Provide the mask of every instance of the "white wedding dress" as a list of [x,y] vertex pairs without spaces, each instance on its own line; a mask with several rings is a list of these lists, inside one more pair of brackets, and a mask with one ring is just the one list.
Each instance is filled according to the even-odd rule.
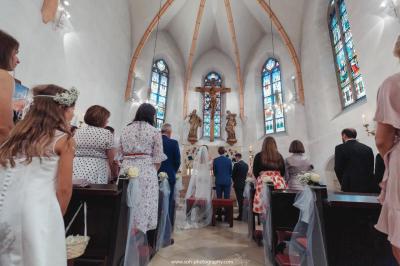
[[[63,218],[59,204],[56,195],[56,174],[58,162],[58,157],[54,151],[54,145],[51,145],[50,158],[43,157],[41,160],[35,156],[30,164],[24,163],[25,158],[16,159],[16,166],[13,168],[5,168],[0,165],[0,266],[65,266],[67,262],[66,254],[65,233]],[[63,136],[63,133],[57,132],[54,143]]]
[[[184,207],[179,212],[177,211],[175,224],[178,229],[183,229],[200,228],[208,225],[211,223],[212,213],[211,197],[212,193],[210,169],[211,165],[209,161],[208,151],[205,146],[201,146],[195,158],[193,166],[193,170],[185,197],[184,202]],[[188,200],[192,200],[192,205],[187,207]]]

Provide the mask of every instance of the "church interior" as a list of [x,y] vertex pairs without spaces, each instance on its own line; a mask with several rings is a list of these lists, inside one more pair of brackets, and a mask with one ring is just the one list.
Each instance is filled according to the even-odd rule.
[[[0,5],[0,29],[19,41],[18,55],[19,64],[10,74],[16,81],[13,106],[16,125],[23,122],[22,114],[30,102],[31,89],[40,84],[55,84],[67,89],[74,87],[79,91],[71,124],[78,130],[87,127],[86,118],[89,107],[99,105],[109,110],[108,126],[114,129],[113,138],[124,146],[125,128],[132,124],[143,104],[151,104],[156,110],[154,127],[159,133],[168,124],[171,138],[179,144],[180,162],[173,185],[176,198],[161,196],[163,180],[159,181],[158,222],[156,232],[159,238],[162,217],[168,216],[168,204],[174,204],[170,227],[171,244],[148,252],[149,260],[128,264],[126,256],[132,206],[127,207],[132,180],[123,180],[120,169],[117,179],[101,184],[74,184],[70,203],[64,217],[65,225],[73,235],[87,233],[90,239],[83,254],[68,260],[68,265],[151,265],[156,266],[179,265],[340,265],[399,265],[400,253],[384,231],[375,229],[382,207],[378,199],[380,189],[377,180],[374,188],[367,191],[349,189],[339,171],[338,146],[347,143],[345,128],[356,135],[350,138],[369,147],[373,154],[372,176],[367,178],[376,179],[375,157],[381,151],[376,141],[380,122],[378,114],[379,93],[386,79],[400,72],[400,0],[88,0],[82,1],[68,0],[4,0]],[[210,169],[212,223],[183,231],[171,222],[197,204],[202,208],[209,202],[186,197],[191,183],[201,167],[198,157],[205,146],[210,160],[221,156],[232,161],[233,172],[240,159],[247,165],[245,192],[229,187],[229,199],[219,200],[215,159]],[[263,151],[269,137],[273,138],[284,162],[292,155],[293,141],[298,140],[303,147],[302,153],[311,164],[312,174],[319,176],[317,181],[309,181],[302,192],[297,191],[288,186],[279,187],[273,179],[264,180],[263,172],[255,174],[257,162],[264,162]],[[306,238],[296,237],[306,214],[295,203],[306,191],[312,194],[312,215],[307,224],[315,223],[314,230],[304,229]],[[254,197],[261,197],[263,212],[254,211]],[[122,158],[147,154],[134,151],[122,154]],[[370,162],[361,161],[361,165],[347,166],[367,168]],[[400,123],[393,126],[400,137]],[[400,103],[399,92],[391,100]],[[400,179],[399,173],[388,178]],[[400,77],[396,87],[400,92]],[[396,119],[400,120],[400,106]],[[239,215],[241,221],[232,220]]]

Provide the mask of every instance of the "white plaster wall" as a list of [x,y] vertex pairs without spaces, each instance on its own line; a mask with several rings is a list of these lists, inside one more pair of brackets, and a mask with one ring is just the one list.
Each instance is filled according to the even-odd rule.
[[341,130],[346,127],[353,127],[357,129],[360,141],[371,146],[375,151],[374,138],[367,136],[362,125],[361,114],[366,114],[368,120],[372,120],[376,106],[376,96],[379,86],[386,77],[400,70],[398,61],[392,55],[393,45],[395,40],[400,32],[400,26],[399,21],[387,16],[380,8],[381,1],[371,0],[358,0],[346,1],[354,42],[367,92],[367,100],[342,111],[341,107],[329,34],[327,20],[327,12],[329,1],[319,0],[307,0],[303,28],[303,37],[301,51],[301,61],[305,91],[307,122],[307,127],[309,138],[309,148],[311,152],[311,159],[318,172],[322,174],[330,188],[334,188],[337,183],[333,169],[333,158],[335,146],[341,142],[340,135]]
[[[164,59],[169,67],[169,84],[167,98],[166,122],[171,124],[173,127],[173,138],[180,140],[182,136],[181,132],[184,125],[183,120],[183,87],[185,67],[182,56],[176,44],[169,34],[169,33],[165,31],[158,32],[155,60]],[[155,40],[155,33],[153,33],[147,42],[137,62],[135,71],[136,77],[134,81],[133,88],[137,93],[141,101],[144,102],[149,99],[149,92],[151,77],[151,71]],[[140,102],[126,102],[123,123],[124,125],[132,121]]]
[[[243,128],[245,148],[246,152],[251,144],[255,153],[260,152],[265,135],[264,132],[264,122],[262,94],[261,73],[262,68],[267,59],[273,56],[271,39],[270,35],[266,35],[259,40],[253,49],[253,54],[247,61],[244,73],[244,96],[245,120]],[[279,133],[271,135],[276,139],[279,151],[285,158],[288,154],[288,149],[292,140],[299,139],[307,146],[307,140],[306,123],[304,106],[297,103],[293,105],[294,108],[286,113],[286,121],[287,131],[284,133]],[[274,36],[275,58],[280,61],[281,69],[282,86],[285,102],[293,102],[296,96],[294,82],[291,77],[295,74],[295,70],[289,54],[286,48],[278,36]]]
[[[223,111],[229,110],[230,111],[237,114],[237,119],[238,125],[236,131],[236,137],[239,141],[235,145],[242,145],[241,134],[241,122],[239,116],[240,109],[239,106],[239,89],[236,77],[235,63],[231,59],[231,58],[221,51],[216,49],[212,49],[201,55],[200,55],[198,60],[193,64],[192,77],[190,83],[188,98],[188,109],[190,113],[194,109],[196,109],[199,116],[202,117],[202,109],[203,101],[202,94],[195,91],[195,87],[204,86],[203,82],[205,75],[212,71],[215,71],[221,75],[223,80],[223,86],[231,88],[231,92],[223,94],[222,101],[222,105]],[[221,132],[221,139],[215,141],[212,145],[227,145],[225,141],[226,137],[225,126],[226,122],[225,117],[226,113],[222,113]],[[210,144],[208,139],[201,139],[199,144]],[[200,138],[202,135],[202,128],[200,128],[198,134]]]
[[65,34],[54,30],[52,23],[46,25],[42,23],[40,10],[42,5],[42,0],[25,1],[21,0],[3,0],[0,9],[0,27],[15,37],[20,43],[19,56],[21,63],[16,70],[15,76],[24,84],[29,87],[45,83],[52,83],[67,87],[76,86],[81,93],[76,107],[77,112],[83,113],[88,107],[94,104],[103,105],[111,111],[110,125],[118,128],[122,122],[123,98],[131,51],[131,30],[128,0],[116,0],[112,2],[105,0],[95,0],[73,1],[68,9],[71,15],[72,31]]

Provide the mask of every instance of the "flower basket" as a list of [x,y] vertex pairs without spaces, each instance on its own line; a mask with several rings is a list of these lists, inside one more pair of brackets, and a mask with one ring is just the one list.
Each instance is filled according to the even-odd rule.
[[78,235],[74,236],[75,235],[69,235],[66,239],[67,260],[68,259],[73,259],[79,257],[84,254],[90,238],[87,234],[87,207],[86,202],[82,203],[81,204],[68,225],[66,229],[67,233],[69,229],[83,205],[84,207],[84,235],[82,236]]

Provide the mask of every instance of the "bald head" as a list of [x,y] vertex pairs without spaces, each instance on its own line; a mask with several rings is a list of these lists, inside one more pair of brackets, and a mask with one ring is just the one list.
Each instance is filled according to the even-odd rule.
[[167,136],[170,137],[171,137],[172,132],[172,128],[171,124],[168,123],[164,123],[161,128],[161,132],[162,134]]

